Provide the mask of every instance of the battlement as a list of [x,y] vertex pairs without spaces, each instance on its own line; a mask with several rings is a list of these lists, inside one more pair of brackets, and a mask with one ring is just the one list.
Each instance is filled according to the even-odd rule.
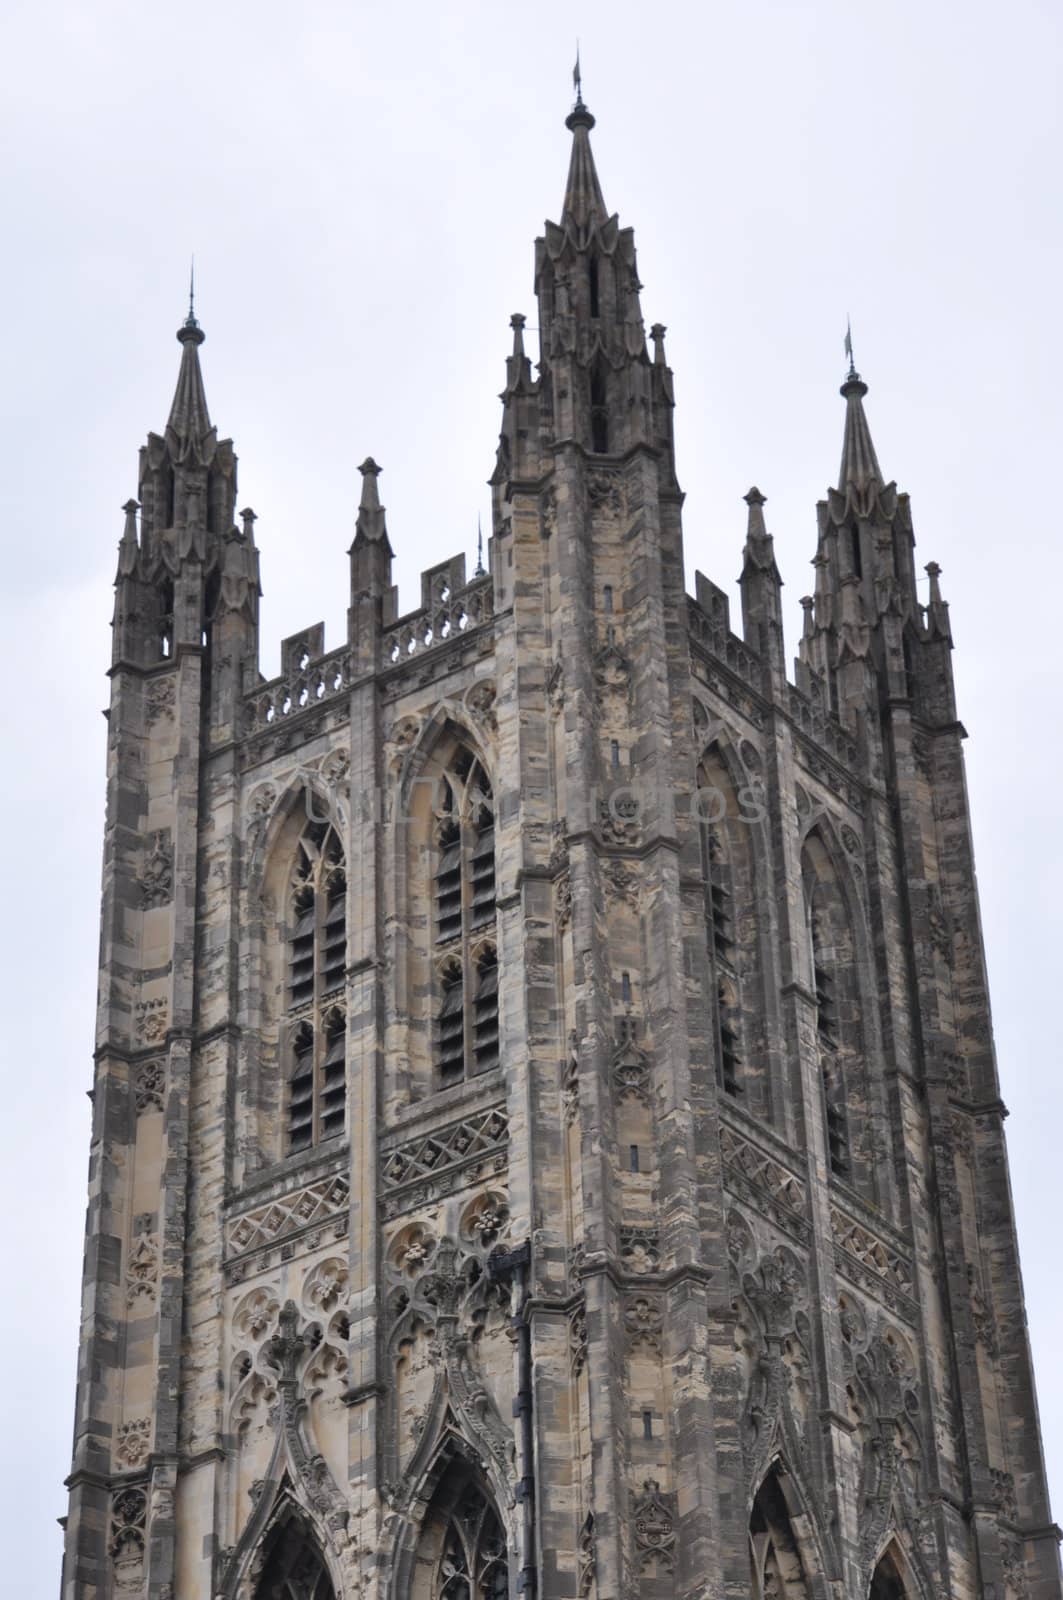
[[319,705],[339,695],[351,685],[350,653],[347,644],[327,654],[324,650],[324,623],[318,622],[281,641],[282,670],[276,678],[260,684],[246,696],[245,732],[254,733],[302,710]]
[[731,630],[729,601],[725,593],[699,571],[695,574],[696,596],[687,596],[687,613],[690,636],[724,664],[750,687],[759,692],[763,673],[759,654]]
[[395,620],[384,631],[384,660],[397,664],[415,655],[420,655],[492,619],[494,612],[493,580],[490,574],[477,574],[470,582],[466,581],[464,555],[457,555],[421,573],[421,606]]

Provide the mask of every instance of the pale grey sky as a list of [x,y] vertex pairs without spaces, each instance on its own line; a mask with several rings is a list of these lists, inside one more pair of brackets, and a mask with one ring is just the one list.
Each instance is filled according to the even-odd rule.
[[189,0],[178,7],[9,1],[0,24],[4,244],[0,257],[7,365],[2,410],[9,763],[3,801],[7,842],[5,1184],[4,1578],[24,1600],[56,1594],[71,1426],[88,1140],[110,610],[121,503],[136,490],[136,447],[165,421],[177,369],[189,253],[195,250],[211,415],[240,453],[240,501],[260,513],[265,672],[276,671],[279,638],[324,615],[332,644],[342,636],[358,461],[376,455],[406,608],[421,567],[474,540],[494,454],[510,312],[534,313],[532,240],[563,194],[574,36],[579,33],[604,197],[637,232],[645,317],[668,324],[688,562],[729,587],[739,568],[746,489],[755,481],[767,495],[795,648],[798,597],[810,587],[816,503],[836,474],[842,435],[842,340],[848,311],[880,462],[912,496],[920,561],[940,560],[952,616],[997,1038],[1030,1319],[1056,1513],[1063,1513],[1063,1299],[1058,1262],[1063,1091],[1056,1010],[1063,861],[1058,824],[1059,537],[1052,508],[1060,440],[1060,9],[1057,3],[729,3],[351,4]]

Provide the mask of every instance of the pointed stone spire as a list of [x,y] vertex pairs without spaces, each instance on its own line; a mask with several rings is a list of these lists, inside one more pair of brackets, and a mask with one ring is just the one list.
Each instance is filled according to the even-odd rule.
[[372,457],[367,457],[358,469],[362,476],[362,489],[356,525],[355,542],[362,540],[386,545],[391,555],[387,532],[385,513],[379,498],[378,477],[382,470]]
[[385,511],[380,502],[378,480],[381,469],[371,456],[358,467],[363,479],[354,539],[350,548],[351,602],[349,612],[349,638],[354,650],[356,664],[367,669],[379,660],[383,626],[396,616],[397,592],[391,582],[393,554],[387,533]]
[[135,499],[131,499],[122,506],[125,516],[123,532],[119,547],[118,577],[127,577],[133,574],[137,566],[139,551],[137,528],[137,513],[140,503]]
[[743,566],[739,581],[741,587],[744,631],[747,640],[761,657],[764,673],[764,689],[775,695],[784,691],[783,640],[780,593],[782,582],[775,559],[773,538],[767,530],[763,510],[767,499],[755,485],[743,496],[748,508],[747,535],[743,553]]
[[743,498],[749,509],[748,514],[747,535],[743,553],[743,578],[753,570],[765,572],[771,575],[776,583],[782,583],[775,561],[773,539],[767,530],[763,510],[767,498],[754,485]]
[[951,645],[952,639],[948,604],[943,600],[939,581],[941,569],[938,563],[931,561],[924,567],[929,579],[929,600],[926,610],[926,624],[928,633],[931,638],[943,639]]
[[588,232],[593,224],[602,224],[608,219],[608,215],[595,165],[589,137],[590,131],[595,126],[595,119],[583,102],[581,93],[573,110],[566,120],[566,126],[574,135],[561,219],[561,227],[569,226],[582,233]]
[[510,324],[513,334],[512,352],[506,363],[506,386],[502,396],[503,400],[516,393],[530,390],[532,382],[531,364],[525,353],[523,335],[526,319],[523,314],[515,313],[511,316]]
[[863,399],[869,390],[853,367],[840,391],[847,403],[845,426],[838,486],[843,493],[850,484],[863,493],[872,483],[882,487],[884,482],[876,455],[863,405]]
[[214,453],[210,447],[214,431],[209,417],[198,351],[205,338],[190,304],[189,315],[176,334],[183,351],[177,384],[166,430],[166,437],[175,463],[206,464]]

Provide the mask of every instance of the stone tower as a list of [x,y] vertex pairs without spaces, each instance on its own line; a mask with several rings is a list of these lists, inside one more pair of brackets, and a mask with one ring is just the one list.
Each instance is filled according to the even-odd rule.
[[855,370],[847,376],[841,469],[824,502],[794,681],[786,675],[778,572],[759,490],[749,490],[739,635],[723,592],[701,574],[687,596],[663,326],[644,332],[633,235],[606,208],[579,99],[562,211],[535,245],[541,361],[534,372],[514,315],[495,471],[488,573],[455,556],[423,573],[417,608],[399,615],[377,463],[363,462],[346,638],[327,652],[320,624],[284,641],[279,678],[258,673],[258,559],[252,511],[237,512],[235,455],[210,422],[191,313],[169,424],[140,451],[138,500],[127,503],[116,585],[98,1021],[81,1349],[63,1591],[72,1600],[918,1600],[1060,1600],[1057,1536],[1047,1503],[995,1069],[946,608],[932,563],[928,605],[918,603],[910,503],[880,471]]

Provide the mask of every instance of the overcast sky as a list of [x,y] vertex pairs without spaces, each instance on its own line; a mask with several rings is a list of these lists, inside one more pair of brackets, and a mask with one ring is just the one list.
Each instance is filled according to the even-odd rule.
[[111,594],[122,502],[136,491],[137,445],[165,422],[177,370],[189,254],[195,251],[210,412],[240,454],[240,502],[256,509],[263,568],[263,670],[276,672],[279,639],[324,615],[330,645],[342,639],[358,461],[377,456],[405,610],[416,601],[418,571],[457,547],[473,554],[477,515],[487,515],[510,313],[533,314],[533,238],[560,209],[569,149],[570,70],[578,31],[604,198],[636,232],[646,320],[668,324],[688,562],[735,591],[749,485],[766,492],[795,649],[799,597],[810,588],[816,501],[835,479],[842,435],[842,340],[848,311],[882,469],[912,495],[920,562],[939,560],[952,619],[999,1057],[1029,1313],[1057,1514],[1063,1511],[1063,1363],[1051,1360],[1063,1317],[1058,1245],[1063,1088],[1058,1037],[1061,846],[1057,819],[1060,536],[1055,505],[1060,439],[1060,9],[1057,3],[732,3],[480,4],[77,3],[7,3],[0,27],[3,244],[0,273],[7,365],[2,410],[8,735],[16,750],[6,781],[6,1094],[3,1520],[5,1581],[25,1600],[56,1594],[71,1429],[89,1119]]

